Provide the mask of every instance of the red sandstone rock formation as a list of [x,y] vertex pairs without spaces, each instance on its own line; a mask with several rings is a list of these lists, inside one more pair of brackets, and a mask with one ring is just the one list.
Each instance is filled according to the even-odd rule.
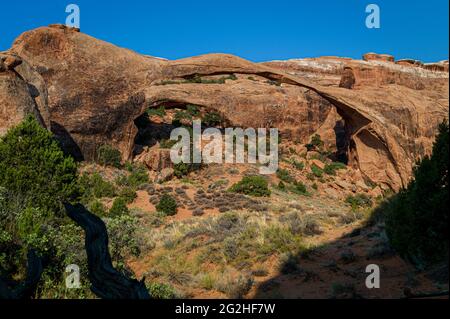
[[[246,127],[278,127],[285,139],[307,144],[311,135],[320,132],[332,140],[336,122],[345,121],[345,145],[350,164],[359,169],[364,177],[374,182],[396,189],[408,183],[415,160],[430,151],[437,125],[448,115],[448,73],[395,64],[390,57],[366,55],[366,61],[332,58],[280,61],[256,64],[231,55],[213,54],[172,61],[144,56],[93,38],[75,30],[57,26],[41,28],[22,34],[15,42],[9,53],[18,55],[38,73],[33,80],[42,91],[38,97],[32,98],[24,83],[20,94],[8,91],[4,83],[0,88],[1,101],[17,95],[22,99],[0,110],[0,128],[7,128],[33,107],[33,99],[41,98],[45,102],[47,90],[50,127],[76,156],[87,159],[94,158],[97,148],[104,144],[114,145],[122,152],[124,160],[132,157],[137,130],[134,121],[150,107],[182,107],[188,103],[220,112],[230,125]],[[353,69],[354,83],[352,90],[338,87],[346,67]],[[37,108],[45,115],[47,103],[37,103]],[[235,74],[237,80],[228,79],[221,82],[216,79]],[[7,73],[8,82],[17,78]],[[22,85],[14,84],[16,91]],[[21,111],[25,104],[29,109]]]

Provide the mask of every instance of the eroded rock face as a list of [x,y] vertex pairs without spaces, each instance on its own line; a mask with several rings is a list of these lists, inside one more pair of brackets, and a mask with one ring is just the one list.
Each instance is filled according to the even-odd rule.
[[[99,146],[108,143],[119,149],[125,160],[132,157],[137,130],[134,121],[150,107],[192,104],[221,113],[229,125],[244,127],[278,127],[284,139],[306,144],[312,135],[319,131],[331,145],[337,129],[345,136],[344,147],[351,165],[359,169],[364,178],[396,190],[408,182],[416,159],[430,152],[437,126],[448,114],[448,73],[415,66],[394,64],[391,58],[366,56],[367,62],[333,57],[301,60],[279,61],[256,64],[231,55],[213,54],[173,61],[144,56],[93,38],[75,30],[53,26],[26,32],[17,39],[10,51],[29,63],[45,81],[48,98],[50,126],[69,150],[79,158],[93,159]],[[346,69],[352,71],[354,81],[348,75],[350,90],[339,86]],[[4,95],[14,94],[2,89]],[[8,112],[3,117],[12,118]]]
[[47,106],[47,94],[45,85],[42,78],[25,62],[19,57],[14,55],[4,53],[0,53],[0,136],[6,133],[8,129],[18,124],[29,114],[34,114],[41,122],[42,126],[47,126],[49,122],[49,116]]

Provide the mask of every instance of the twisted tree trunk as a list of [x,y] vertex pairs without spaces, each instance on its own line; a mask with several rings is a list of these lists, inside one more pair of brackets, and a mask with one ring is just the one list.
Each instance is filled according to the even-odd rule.
[[69,217],[85,230],[85,244],[88,260],[89,279],[91,283],[91,289],[98,297],[106,299],[150,299],[150,296],[144,284],[144,280],[140,281],[128,278],[113,267],[110,254],[108,248],[108,236],[106,227],[103,221],[98,217],[89,212],[86,208],[79,204],[75,206],[67,203],[64,206]]
[[34,250],[29,250],[27,256],[27,275],[26,280],[22,282],[17,284],[13,284],[12,287],[4,280],[0,277],[0,299],[31,299],[34,295],[37,285],[41,277],[43,270],[42,261],[41,259]]

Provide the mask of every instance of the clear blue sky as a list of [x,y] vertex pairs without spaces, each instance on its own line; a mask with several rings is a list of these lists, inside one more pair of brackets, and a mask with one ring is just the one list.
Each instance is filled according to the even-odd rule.
[[[2,1],[0,24],[0,50],[6,50],[17,36],[26,30],[53,23],[64,23],[66,18],[65,7],[71,3],[79,4],[81,11],[81,28],[83,32],[106,41],[146,54],[174,59],[207,53],[221,52],[234,54],[253,61],[334,55],[358,58],[365,52],[391,53],[397,58],[415,58],[427,62],[448,59],[449,33],[448,0],[290,0],[257,0],[227,0],[221,1],[207,0],[129,0],[125,1],[87,0],[65,0],[17,1]],[[379,4],[381,11],[381,29],[366,29],[365,24],[365,6],[371,3]]]

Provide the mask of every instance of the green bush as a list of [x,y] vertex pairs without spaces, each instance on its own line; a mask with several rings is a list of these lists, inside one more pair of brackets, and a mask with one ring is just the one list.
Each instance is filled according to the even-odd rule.
[[94,198],[111,198],[116,195],[116,191],[115,186],[111,183],[103,179],[101,175],[97,172],[91,175],[86,173],[81,176],[79,180],[79,183],[84,193],[83,197],[87,200]]
[[372,207],[373,203],[372,199],[367,195],[365,194],[357,194],[355,195],[349,195],[346,199],[345,201],[352,206],[353,209],[356,209],[362,207]]
[[300,161],[293,160],[292,163],[293,167],[294,167],[299,170],[303,170],[305,165],[304,164],[303,162],[298,162]]
[[338,170],[345,169],[348,167],[344,164],[339,162],[334,162],[330,164],[326,164],[325,169],[324,167],[324,172],[329,175],[336,175],[336,171]]
[[307,194],[307,189],[305,185],[300,181],[296,181],[294,184],[293,192],[297,193],[298,194],[303,194],[301,195]]
[[190,117],[195,117],[199,115],[200,113],[200,111],[199,106],[191,104],[187,104],[189,105],[186,105],[186,111],[192,116]]
[[392,246],[403,256],[413,261],[419,266],[427,266],[437,262],[448,260],[449,244],[449,209],[448,169],[449,153],[449,128],[447,122],[440,125],[431,157],[426,157],[419,163],[414,171],[414,178],[406,188],[383,204],[384,212],[386,219],[386,230]]
[[282,181],[280,181],[278,185],[278,189],[283,190],[281,191],[285,191],[286,190],[286,186],[284,182]]
[[314,164],[312,164],[311,167],[311,172],[313,173],[315,177],[319,178],[323,177],[323,175],[324,171],[316,165]]
[[130,187],[125,187],[121,189],[119,193],[119,197],[123,198],[126,202],[127,204],[131,204],[137,197],[137,194],[134,188]]
[[268,183],[266,179],[260,176],[245,176],[242,180],[234,185],[229,189],[231,192],[240,193],[253,196],[260,197],[270,196],[271,193],[268,187]]
[[151,284],[147,286],[147,288],[152,299],[175,299],[176,297],[176,293],[174,289],[171,285],[167,284],[155,283],[151,283]]
[[65,155],[51,133],[40,126],[33,116],[28,116],[22,123],[8,131],[0,140],[0,185],[9,191],[21,195],[25,201],[34,207],[46,210],[57,211],[61,209],[61,202],[75,200],[79,195],[79,189],[77,181],[77,166],[72,157]]
[[319,149],[319,150],[323,148],[324,144],[325,143],[321,140],[321,136],[319,134],[315,134],[311,139],[310,143],[306,145],[307,150],[310,151],[315,149]]
[[137,188],[142,185],[148,183],[149,179],[148,174],[148,172],[145,166],[141,165],[133,165],[130,167],[128,167],[129,175],[125,175],[120,177],[116,179],[116,184],[123,187],[128,187]]
[[[148,116],[153,117],[151,116],[164,117],[166,115],[166,111],[164,106],[161,106],[157,109],[151,108],[147,110],[147,112]],[[168,82],[167,84],[169,84]]]
[[104,166],[111,166],[117,168],[121,168],[121,155],[120,151],[116,149],[109,145],[102,145],[97,151],[97,163]]
[[115,266],[120,270],[126,270],[126,265],[125,261],[130,257],[138,257],[140,254],[140,250],[136,234],[138,222],[135,218],[127,214],[123,214],[112,218],[105,218],[105,222],[107,229],[110,243],[109,248],[112,260]]
[[287,183],[291,183],[295,182],[295,179],[290,175],[289,171],[288,171],[284,169],[279,169],[277,172],[277,177],[282,181]]
[[217,126],[221,124],[223,120],[221,115],[219,113],[215,112],[209,112],[204,115],[202,119],[202,123],[206,126],[213,127],[213,126]]
[[176,215],[178,206],[176,200],[171,196],[167,194],[164,194],[161,198],[159,203],[155,206],[159,213],[160,212],[167,216],[171,216]]
[[98,200],[94,200],[89,206],[89,211],[94,214],[98,216],[102,217],[106,215],[106,209],[104,205]]
[[127,207],[127,200],[121,197],[119,197],[115,199],[111,208],[109,212],[109,216],[114,217],[115,217],[128,214],[129,212],[128,208]]

